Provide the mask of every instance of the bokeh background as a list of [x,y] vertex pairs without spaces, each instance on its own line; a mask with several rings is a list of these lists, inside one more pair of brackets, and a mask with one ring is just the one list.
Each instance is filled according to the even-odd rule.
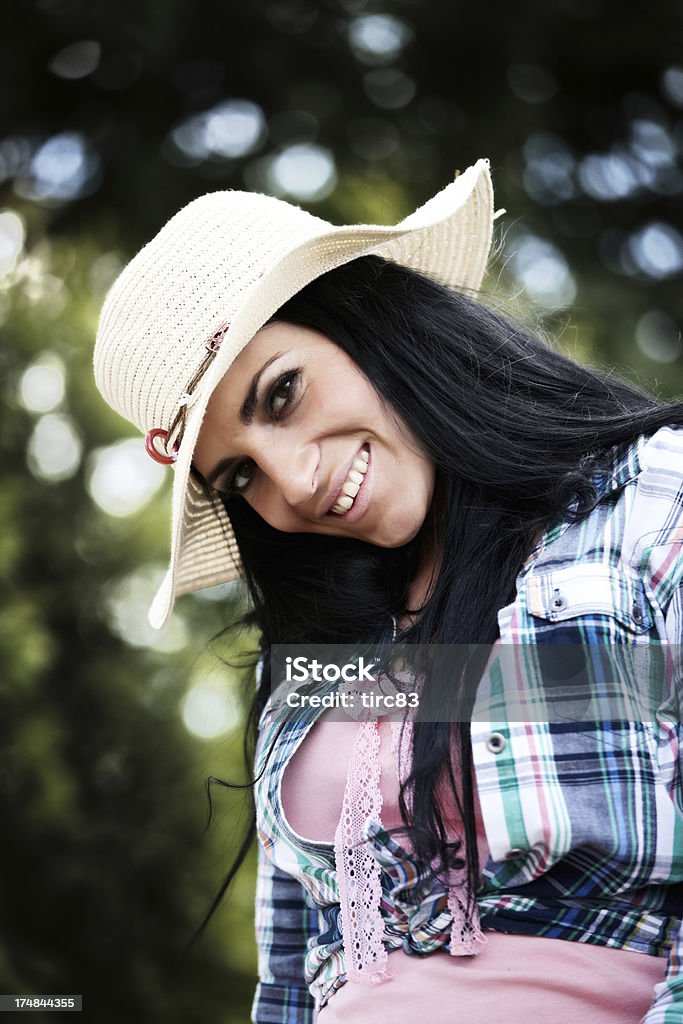
[[101,1024],[126,1022],[228,1024],[248,1020],[256,970],[252,924],[253,856],[199,943],[184,951],[237,847],[246,814],[245,794],[214,786],[214,824],[206,831],[208,777],[242,781],[241,724],[248,681],[233,666],[237,642],[217,636],[244,600],[238,589],[223,588],[181,599],[168,630],[156,635],[146,625],[146,608],[166,558],[168,474],[146,457],[140,438],[101,402],[91,381],[91,353],[99,306],[118,269],[180,206],[206,190],[244,186],[286,197],[333,221],[394,223],[481,155],[490,156],[502,217],[487,287],[579,359],[614,367],[664,396],[682,394],[683,242],[683,12],[676,0],[651,5],[575,0],[464,3],[459,0],[116,0],[6,0],[0,44],[0,475],[0,810],[0,993],[83,993],[86,1019]]

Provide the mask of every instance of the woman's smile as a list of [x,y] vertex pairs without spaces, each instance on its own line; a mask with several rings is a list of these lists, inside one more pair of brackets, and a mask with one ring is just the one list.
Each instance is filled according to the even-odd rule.
[[358,497],[364,483],[369,464],[369,447],[366,443],[360,450],[347,473],[346,478],[339,492],[330,509],[330,513],[349,519],[351,510],[356,507]]
[[355,537],[387,548],[405,544],[417,534],[429,510],[434,488],[434,467],[404,423],[383,404],[369,380],[345,352],[317,330],[283,322],[273,322],[258,332],[237,358],[212,395],[195,451],[194,464],[207,483],[225,495],[239,494],[273,527],[285,532],[309,532]]

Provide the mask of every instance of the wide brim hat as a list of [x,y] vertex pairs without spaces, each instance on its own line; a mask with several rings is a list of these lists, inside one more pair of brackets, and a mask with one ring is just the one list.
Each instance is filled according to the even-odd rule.
[[480,159],[421,207],[393,227],[376,225],[334,226],[304,210],[274,197],[239,191],[218,191],[199,197],[177,213],[122,271],[107,295],[100,318],[94,354],[95,381],[109,405],[144,432],[149,454],[172,462],[174,469],[170,565],[149,611],[150,625],[161,629],[170,614],[177,595],[236,579],[242,574],[237,543],[222,501],[208,492],[190,472],[194,450],[210,396],[241,350],[289,298],[321,275],[362,255],[373,254],[413,269],[464,292],[475,293],[481,285],[492,240],[493,196],[488,161]]

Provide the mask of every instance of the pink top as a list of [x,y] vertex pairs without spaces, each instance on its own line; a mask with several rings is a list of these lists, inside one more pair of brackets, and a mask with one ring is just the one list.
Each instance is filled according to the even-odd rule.
[[[575,1024],[578,1020],[599,1024],[637,1024],[652,1003],[654,985],[663,980],[667,960],[639,953],[582,943],[487,931],[488,945],[476,956],[454,957],[438,953],[416,958],[397,950],[389,953],[390,980],[368,987],[348,983],[337,991],[318,1015],[319,1024],[415,1024],[429,1009],[429,1024],[468,1024],[500,1017],[502,1007],[507,1024],[527,1024],[530,1018],[541,1024]],[[306,736],[285,770],[282,785],[283,812],[292,830],[308,840],[333,844],[340,815],[351,754],[359,726],[354,722],[329,722],[324,714]],[[388,829],[402,824],[398,804],[399,786],[389,723],[379,722],[382,807],[382,824]],[[485,829],[477,801],[477,829],[480,860],[483,864],[488,857]]]

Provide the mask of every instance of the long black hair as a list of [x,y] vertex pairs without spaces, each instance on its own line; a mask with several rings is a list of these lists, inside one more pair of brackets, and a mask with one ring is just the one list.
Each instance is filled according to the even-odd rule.
[[[515,580],[538,533],[564,517],[582,518],[598,501],[594,478],[614,450],[669,423],[683,423],[683,404],[664,403],[616,376],[577,364],[534,335],[482,303],[401,266],[367,255],[319,277],[288,301],[273,319],[317,329],[347,353],[369,380],[388,410],[406,424],[436,468],[436,485],[431,517],[436,523],[441,564],[427,600],[398,638],[408,644],[490,645],[498,638],[497,612],[515,598]],[[243,622],[258,629],[264,653],[274,643],[379,642],[387,634],[387,622],[406,611],[408,587],[418,568],[427,526],[408,545],[390,550],[348,538],[280,533],[266,524],[240,496],[224,500],[237,537],[252,605]],[[400,793],[405,830],[418,857],[453,865],[454,848],[447,840],[437,788],[446,777],[462,817],[464,848],[472,895],[477,890],[478,871],[469,725],[464,722],[417,722],[413,731],[412,770]],[[250,758],[259,714],[271,688],[268,657],[250,718]],[[239,867],[235,863],[206,919]]]

